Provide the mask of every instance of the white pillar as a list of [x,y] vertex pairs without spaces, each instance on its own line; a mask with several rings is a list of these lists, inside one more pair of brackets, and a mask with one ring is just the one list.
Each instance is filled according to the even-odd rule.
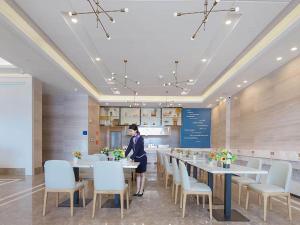
[[228,96],[226,99],[226,126],[225,130],[226,132],[226,137],[225,144],[227,149],[230,149],[230,143],[231,127],[231,96]]

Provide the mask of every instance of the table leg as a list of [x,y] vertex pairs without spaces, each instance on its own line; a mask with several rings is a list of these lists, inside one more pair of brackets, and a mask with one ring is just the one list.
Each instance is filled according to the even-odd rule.
[[187,170],[189,177],[190,175],[191,169],[191,165],[187,163]]
[[[79,180],[79,168],[77,167],[73,167],[74,174],[75,178],[75,181],[78,182]],[[79,204],[79,191],[75,191],[74,194],[74,204],[77,205]]]
[[115,194],[114,197],[114,204],[115,208],[120,208],[120,195],[119,194]]
[[224,195],[224,217],[227,219],[231,219],[231,182],[232,174],[225,174]]
[[213,174],[209,172],[208,173],[208,185],[211,189],[213,192]]
[[197,172],[198,168],[194,166],[193,169],[193,176],[196,180],[197,178]]

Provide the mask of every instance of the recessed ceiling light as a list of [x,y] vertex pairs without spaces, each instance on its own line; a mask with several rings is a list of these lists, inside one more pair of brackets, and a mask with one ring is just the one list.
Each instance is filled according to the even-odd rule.
[[277,61],[281,61],[282,59],[282,57],[277,57],[276,59]]
[[140,85],[140,82],[138,81],[135,83],[138,85]]
[[74,91],[77,92],[79,90],[76,88],[74,88]]
[[172,102],[171,104],[170,102],[170,106],[173,106]]
[[102,59],[98,57],[95,58],[96,61],[100,61]]
[[109,105],[110,104],[106,102],[105,105]]
[[186,91],[182,91],[181,94],[182,95],[187,95],[187,92]]
[[74,17],[73,18],[72,16],[71,21],[76,24],[77,22],[78,24],[78,19]]
[[299,49],[297,47],[293,47],[289,50],[293,51],[297,51]]
[[121,92],[117,90],[113,92],[114,94],[119,95],[120,93]]
[[244,80],[243,83],[245,83],[245,84],[249,82],[246,80]]
[[178,106],[181,106],[180,102],[179,104],[178,102]]
[[208,59],[204,58],[201,60],[203,63],[207,62],[207,60]]
[[229,25],[233,22],[230,20],[226,20],[225,23],[227,25]]
[[112,81],[112,79],[110,78],[108,78],[108,81]]
[[242,86],[239,84],[236,86],[239,88]]
[[160,79],[163,79],[163,75],[158,75],[159,80]]
[[146,106],[146,103],[142,103],[143,106]]

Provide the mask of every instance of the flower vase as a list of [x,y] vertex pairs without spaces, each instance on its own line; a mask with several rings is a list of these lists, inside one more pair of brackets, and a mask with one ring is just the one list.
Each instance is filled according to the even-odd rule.
[[227,168],[226,169],[230,168],[231,161],[230,160],[226,160],[223,164],[223,168]]
[[73,163],[76,164],[78,163],[78,158],[76,157],[73,158]]
[[217,167],[222,167],[222,162],[221,161],[217,161]]

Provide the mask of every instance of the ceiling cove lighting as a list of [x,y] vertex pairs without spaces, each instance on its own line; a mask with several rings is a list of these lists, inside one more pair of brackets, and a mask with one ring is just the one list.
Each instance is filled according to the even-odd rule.
[[221,88],[224,84],[232,78],[237,75],[238,72],[252,60],[273,43],[281,35],[285,32],[292,26],[298,22],[300,18],[300,4],[298,4],[290,11],[264,36],[251,48],[240,58],[236,62],[232,67],[231,67],[224,73],[201,95],[202,101],[204,101],[216,91]]
[[184,16],[185,15],[189,15],[202,14],[203,16],[203,17],[202,21],[194,33],[191,37],[191,40],[194,40],[202,26],[205,31],[207,21],[209,16],[211,13],[224,12],[237,12],[239,11],[239,7],[236,7],[228,9],[214,9],[216,6],[220,1],[221,0],[215,0],[211,6],[209,8],[208,1],[209,0],[204,0],[204,2],[203,11],[185,12],[175,12],[173,13],[174,17]]
[[[115,23],[116,22],[112,16],[111,17],[110,13],[122,12],[120,13],[128,13],[129,11],[129,9],[127,8],[123,8],[115,10],[105,10],[101,5],[99,1],[100,0],[87,0],[90,6],[91,10],[91,11],[78,12],[74,11],[69,11],[68,14],[71,19],[72,22],[77,23],[78,21],[76,17],[78,15],[91,15],[91,14],[95,15],[96,19],[96,27],[98,28],[100,23],[100,25],[103,30],[105,34],[107,39],[110,40],[111,38],[110,34],[108,32],[103,24],[102,20],[100,20],[100,15],[104,14],[112,23]],[[75,20],[76,20],[76,22],[72,21]]]
[[49,41],[49,40],[38,27],[34,26],[34,25],[27,16],[23,14],[18,11],[13,2],[0,1],[0,14],[4,16],[7,20],[19,30],[35,44],[36,44],[39,49],[47,55],[58,65],[71,77],[75,80],[87,90],[91,96],[93,96],[97,99],[101,98],[101,92],[89,81],[85,77],[60,50]]

